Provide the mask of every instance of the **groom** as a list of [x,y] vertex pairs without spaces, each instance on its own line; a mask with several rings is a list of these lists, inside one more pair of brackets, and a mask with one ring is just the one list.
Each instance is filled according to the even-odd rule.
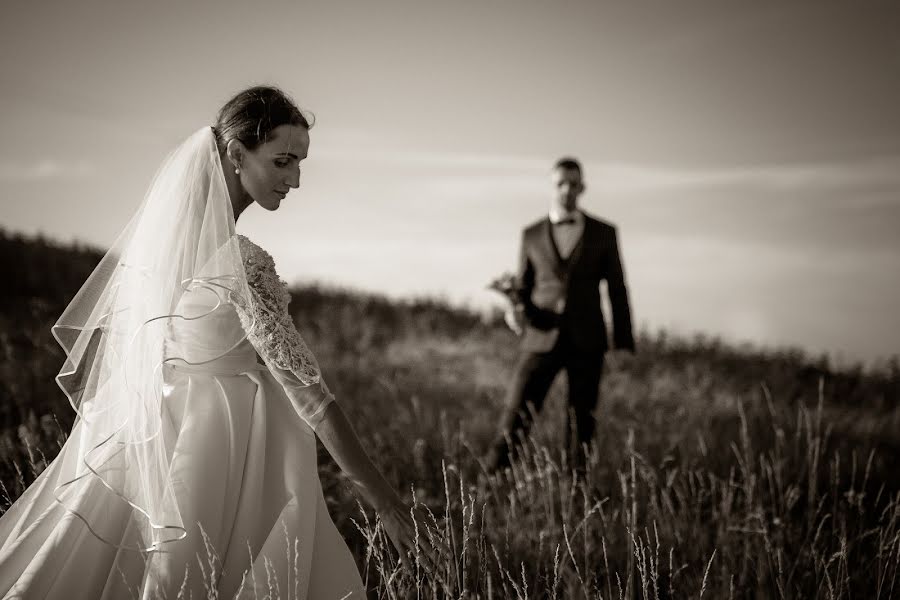
[[[520,358],[508,394],[501,426],[489,459],[494,468],[508,466],[518,437],[527,433],[529,425],[529,405],[539,412],[555,376],[564,368],[568,379],[568,403],[573,416],[578,445],[573,449],[572,426],[566,428],[566,442],[577,468],[583,469],[585,457],[581,447],[590,444],[596,426],[592,412],[596,407],[605,353],[609,347],[606,324],[601,309],[600,282],[605,279],[612,311],[614,348],[634,352],[634,345],[626,285],[620,259],[615,227],[578,210],[578,200],[585,188],[581,165],[574,158],[563,158],[556,163],[551,174],[553,190],[549,214],[523,231],[517,277],[520,286],[517,300],[507,313],[507,324],[522,337]],[[507,439],[514,445],[508,448]]]

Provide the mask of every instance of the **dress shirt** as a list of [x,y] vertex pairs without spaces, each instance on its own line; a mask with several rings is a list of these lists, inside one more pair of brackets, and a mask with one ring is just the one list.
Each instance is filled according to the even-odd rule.
[[[551,209],[549,217],[551,224],[551,232],[557,248],[562,259],[568,259],[577,245],[583,234],[584,228],[584,216],[582,212],[577,209],[568,213]],[[574,223],[560,223],[562,220],[574,219]]]

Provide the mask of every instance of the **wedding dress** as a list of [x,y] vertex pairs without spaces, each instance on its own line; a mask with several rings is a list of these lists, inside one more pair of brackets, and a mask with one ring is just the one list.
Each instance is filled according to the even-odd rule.
[[59,455],[0,519],[0,594],[4,598],[46,599],[197,598],[365,598],[365,592],[355,562],[327,512],[316,464],[315,429],[333,398],[321,376],[315,359],[294,326],[287,309],[289,296],[270,255],[251,241],[234,233],[234,222],[212,131],[208,127],[191,136],[165,163],[135,218],[73,301],[53,330],[69,356],[58,380],[79,416]]

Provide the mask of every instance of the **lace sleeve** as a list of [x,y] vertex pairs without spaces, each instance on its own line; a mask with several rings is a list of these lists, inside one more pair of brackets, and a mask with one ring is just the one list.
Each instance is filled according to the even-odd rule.
[[243,236],[239,236],[240,249],[250,293],[249,306],[236,306],[236,311],[251,343],[277,380],[281,383],[299,415],[314,429],[324,414],[324,410],[334,398],[322,379],[319,367],[313,354],[295,327],[288,309],[290,298],[285,282],[281,280],[275,269],[274,260],[267,252]]

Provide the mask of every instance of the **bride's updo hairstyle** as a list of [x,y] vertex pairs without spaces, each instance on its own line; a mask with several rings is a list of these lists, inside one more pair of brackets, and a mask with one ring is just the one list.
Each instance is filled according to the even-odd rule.
[[268,86],[256,86],[241,91],[231,99],[220,109],[213,127],[219,152],[223,154],[229,142],[234,139],[239,140],[249,150],[255,150],[260,144],[265,143],[274,129],[285,124],[304,127],[309,130],[313,123],[312,115],[308,116],[301,111],[287,94],[276,87]]

